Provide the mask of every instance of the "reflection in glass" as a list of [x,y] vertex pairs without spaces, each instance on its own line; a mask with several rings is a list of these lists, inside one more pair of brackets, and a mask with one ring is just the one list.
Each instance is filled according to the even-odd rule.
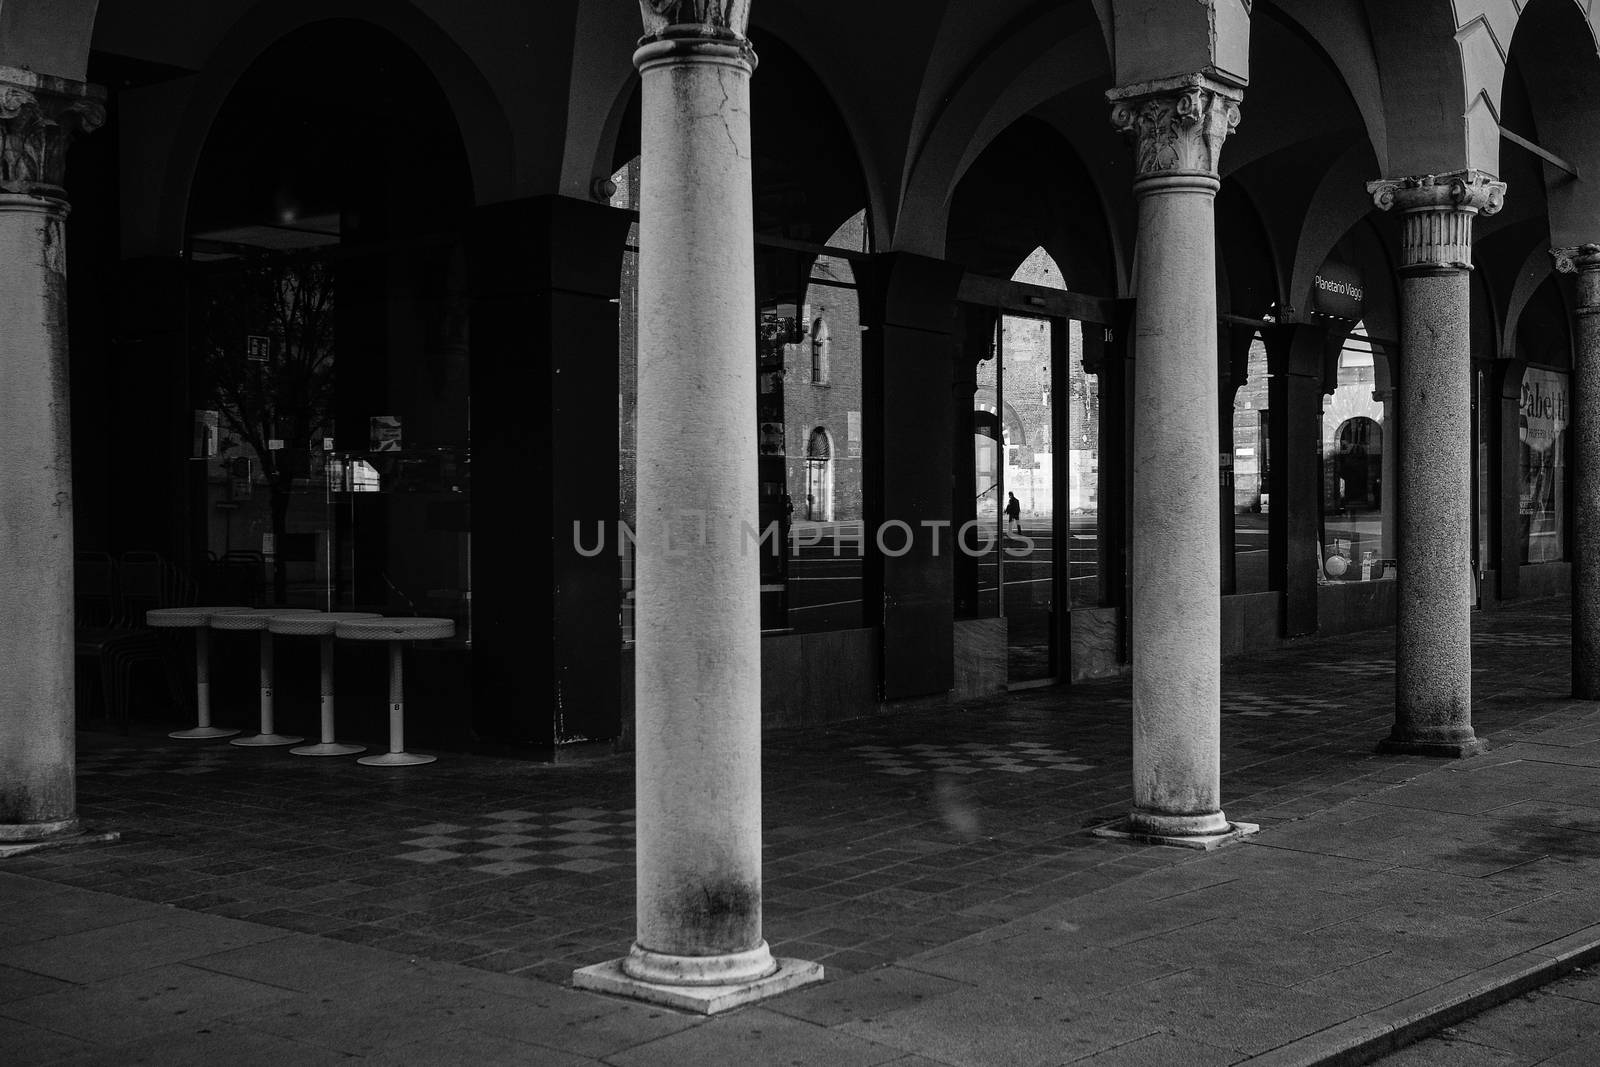
[[[749,516],[755,530],[777,529],[761,559],[762,625],[765,632],[815,632],[863,625],[861,321],[857,288],[848,255],[761,245],[756,256],[758,320],[755,324],[759,515]],[[636,478],[638,270],[638,223],[631,227],[623,258],[619,302],[619,519],[631,531],[637,519]],[[634,545],[627,536],[620,538],[620,622],[624,645],[634,640]],[[860,211],[836,230],[824,247],[846,253],[871,249],[865,211]],[[611,207],[638,210],[639,162],[637,158],[614,173]]]
[[1394,577],[1394,454],[1386,445],[1392,403],[1387,358],[1368,340],[1364,327],[1358,323],[1348,337],[1339,356],[1335,391],[1325,402],[1323,414],[1323,581],[1363,581]]
[[1251,343],[1248,354],[1246,380],[1239,384],[1234,394],[1232,432],[1234,593],[1263,593],[1270,588],[1268,531],[1270,510],[1267,353],[1258,333]]
[[[1000,613],[1007,618],[1008,680],[1012,682],[1044,679],[1053,676],[1051,625],[1056,581],[1054,423],[1050,400],[1055,320],[1008,315],[1002,316],[998,363],[992,393],[999,420],[999,475],[993,496],[999,503],[1001,522],[994,559]],[[985,398],[985,388],[980,377],[979,402]]]
[[1519,406],[1519,527],[1522,563],[1558,562],[1565,556],[1566,440],[1568,421],[1568,373],[1531,367],[1524,374]]

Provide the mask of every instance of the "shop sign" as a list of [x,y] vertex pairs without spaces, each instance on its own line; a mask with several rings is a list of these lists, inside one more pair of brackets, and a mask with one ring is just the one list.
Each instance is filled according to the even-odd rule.
[[1327,260],[1315,275],[1312,293],[1312,313],[1357,322],[1363,318],[1362,308],[1364,293],[1364,287],[1361,273],[1353,267]]

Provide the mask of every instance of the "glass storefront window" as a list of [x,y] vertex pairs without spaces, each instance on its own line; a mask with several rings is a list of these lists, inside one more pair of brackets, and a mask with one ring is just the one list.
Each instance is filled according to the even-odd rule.
[[[786,628],[802,632],[857,627],[863,624],[862,367],[860,307],[852,266],[846,256],[828,253],[817,255],[809,270],[793,343],[784,346],[781,379],[785,486],[790,506],[786,584]],[[869,244],[864,210],[842,225],[826,242],[828,248],[866,252]]]
[[[839,227],[820,250],[809,252],[759,245],[756,257],[758,321],[752,324],[756,340],[759,516],[751,516],[758,530],[776,523],[780,536],[764,543],[761,570],[763,632],[814,632],[863,625],[861,326],[858,294],[848,253],[871,249],[864,210]],[[624,253],[619,304],[619,519],[631,530],[636,523],[637,417],[638,223],[632,224]],[[634,562],[631,538],[620,537],[620,619],[623,643],[634,639]],[[640,162],[636,159],[613,174],[612,207],[637,210]]]
[[1270,588],[1268,553],[1270,505],[1269,479],[1270,471],[1267,355],[1265,345],[1258,332],[1251,342],[1248,354],[1246,380],[1238,386],[1234,394],[1232,432],[1234,592],[1242,594],[1264,592]]
[[1368,581],[1395,577],[1394,542],[1394,454],[1389,446],[1393,404],[1387,358],[1370,340],[1360,322],[1351,330],[1339,355],[1335,391],[1324,401],[1322,445],[1323,472],[1322,509],[1323,515],[1322,582]]
[[1522,563],[1557,562],[1565,557],[1565,524],[1567,427],[1569,419],[1569,374],[1531,366],[1524,373],[1519,406],[1519,533]]

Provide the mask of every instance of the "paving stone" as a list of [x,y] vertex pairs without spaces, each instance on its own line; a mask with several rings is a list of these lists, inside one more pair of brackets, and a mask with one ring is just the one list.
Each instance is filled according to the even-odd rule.
[[959,982],[903,967],[888,967],[869,973],[810,986],[773,1001],[769,1010],[822,1026],[835,1026],[845,1022],[865,1020],[928,1000],[970,991],[970,987]]
[[607,1057],[605,1062],[621,1067],[652,1067],[665,1063],[691,1063],[701,1067],[744,1067],[757,1063],[829,1064],[833,1067],[867,1067],[902,1059],[904,1051],[758,1008],[752,1008],[719,1017],[651,1042]]

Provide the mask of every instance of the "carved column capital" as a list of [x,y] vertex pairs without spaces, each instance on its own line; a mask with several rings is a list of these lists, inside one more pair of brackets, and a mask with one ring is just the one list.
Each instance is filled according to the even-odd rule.
[[740,40],[745,39],[751,0],[639,0],[646,39],[662,39],[670,37],[722,38]]
[[0,192],[65,199],[64,183],[65,155],[73,136],[97,129],[105,121],[104,91],[98,87],[39,74],[26,70],[0,66]]
[[634,56],[635,66],[642,71],[648,66],[664,62],[692,60],[727,63],[753,71],[756,64],[755,54],[745,35],[751,0],[639,0],[645,33]]
[[1589,243],[1578,246],[1555,248],[1548,250],[1558,273],[1576,274],[1600,270],[1600,244]]
[[1370,181],[1366,187],[1379,209],[1401,211],[1403,218],[1402,257],[1401,270],[1471,269],[1472,220],[1477,214],[1490,215],[1501,209],[1507,185],[1481,171],[1466,170],[1449,173]]
[[1557,272],[1576,275],[1576,285],[1577,305],[1574,311],[1579,315],[1586,316],[1600,314],[1600,244],[1588,243],[1579,246],[1556,248],[1549,250]]
[[1133,142],[1136,162],[1135,180],[1172,175],[1200,175],[1217,178],[1222,143],[1240,122],[1241,89],[1198,73],[1122,87],[1106,93],[1112,104],[1111,123]]

